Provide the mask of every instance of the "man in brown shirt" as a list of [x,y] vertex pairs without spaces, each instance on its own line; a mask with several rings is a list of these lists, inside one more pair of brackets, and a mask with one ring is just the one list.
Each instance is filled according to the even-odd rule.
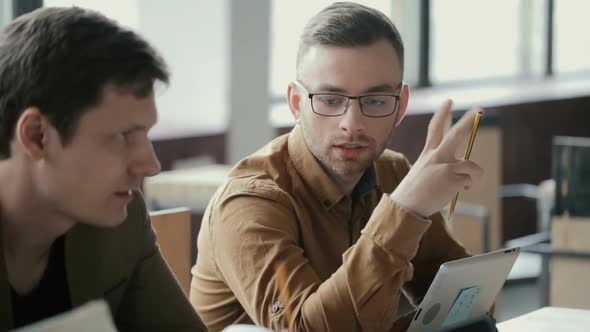
[[401,154],[385,149],[395,126],[401,122],[408,105],[409,89],[403,82],[403,46],[400,35],[388,18],[378,11],[357,4],[337,3],[320,12],[306,26],[301,40],[297,62],[297,80],[288,86],[288,103],[297,123],[292,132],[276,139],[238,164],[212,199],[205,214],[198,240],[199,256],[192,272],[191,302],[210,330],[218,331],[233,323],[253,323],[276,329],[287,328],[298,331],[373,331],[404,330],[409,323],[408,319],[396,321],[399,300],[402,293],[416,303],[423,297],[441,263],[468,256],[466,250],[450,236],[439,211],[451,200],[456,192],[470,187],[483,172],[474,162],[455,159],[456,148],[468,135],[477,109],[468,113],[443,137],[451,106],[449,101],[432,119],[423,153],[413,167]]

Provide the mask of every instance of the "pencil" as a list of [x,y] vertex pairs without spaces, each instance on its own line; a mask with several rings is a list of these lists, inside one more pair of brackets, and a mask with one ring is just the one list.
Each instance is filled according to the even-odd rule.
[[[482,113],[478,112],[475,117],[470,136],[465,153],[464,158],[465,160],[469,160],[473,145],[477,132],[479,125],[480,120]],[[454,211],[459,196],[459,192],[458,191],[450,205],[448,216],[448,220],[450,220]]]

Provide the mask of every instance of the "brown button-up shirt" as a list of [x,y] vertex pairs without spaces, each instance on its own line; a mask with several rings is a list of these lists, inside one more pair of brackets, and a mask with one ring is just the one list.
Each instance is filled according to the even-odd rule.
[[253,323],[276,329],[288,326],[296,331],[383,331],[403,329],[410,322],[395,322],[401,292],[415,303],[423,297],[442,262],[469,256],[465,250],[451,237],[440,214],[423,219],[403,209],[388,197],[408,171],[411,164],[400,154],[387,149],[365,173],[351,196],[341,192],[307,147],[299,126],[290,133],[277,138],[254,154],[242,160],[232,171],[226,183],[222,185],[212,199],[204,216],[198,240],[198,259],[192,270],[193,277],[190,298],[196,310],[210,330],[218,331],[233,323]]

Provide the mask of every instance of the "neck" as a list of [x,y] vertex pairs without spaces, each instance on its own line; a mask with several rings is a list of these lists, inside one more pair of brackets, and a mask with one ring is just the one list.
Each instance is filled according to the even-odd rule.
[[357,185],[359,181],[362,176],[362,174],[353,179],[347,180],[340,179],[340,181],[336,180],[338,185],[344,193],[348,196],[350,196],[352,192]]
[[321,162],[320,163],[326,172],[339,188],[345,195],[349,196],[357,185],[361,178],[363,174],[363,172],[353,175],[347,175],[337,174],[334,170],[330,169]]
[[57,214],[33,187],[30,174],[21,174],[25,171],[11,171],[0,162],[0,183],[4,184],[0,187],[0,222],[3,247],[4,252],[7,257],[32,261],[41,260],[46,256],[55,239],[66,233],[74,224],[71,220]]

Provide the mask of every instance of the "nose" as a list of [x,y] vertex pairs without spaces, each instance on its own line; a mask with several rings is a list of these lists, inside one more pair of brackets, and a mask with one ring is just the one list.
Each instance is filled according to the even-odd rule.
[[357,99],[351,99],[349,103],[348,107],[345,113],[341,116],[339,125],[341,130],[346,131],[352,133],[358,133],[366,131],[365,116],[361,113],[360,101]]
[[136,159],[131,163],[130,168],[130,173],[136,176],[144,177],[148,177],[156,175],[161,171],[161,165],[157,157],[152,144],[149,140],[143,148],[138,154]]

